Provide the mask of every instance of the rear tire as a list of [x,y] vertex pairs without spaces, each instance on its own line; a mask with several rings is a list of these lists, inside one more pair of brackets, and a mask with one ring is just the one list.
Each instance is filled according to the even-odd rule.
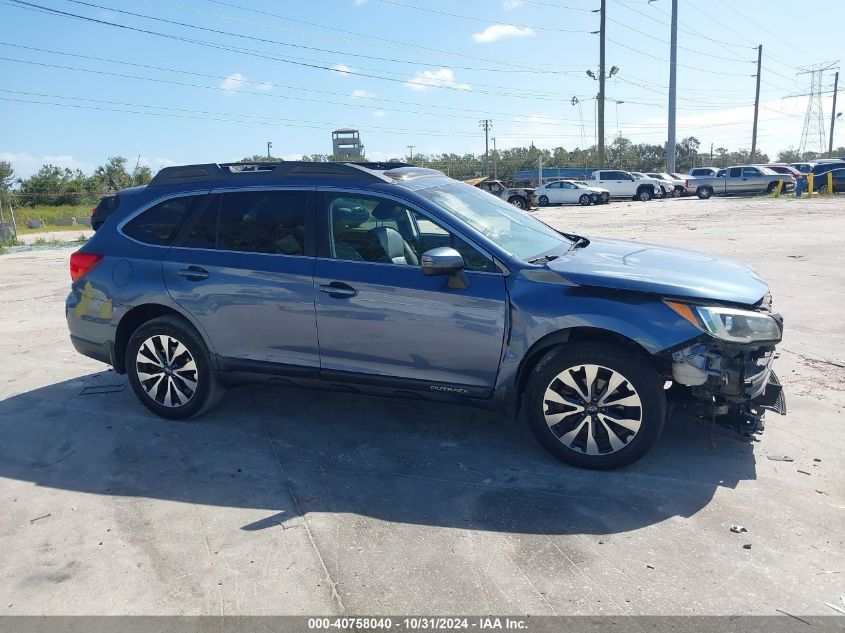
[[708,199],[713,196],[713,191],[712,187],[706,186],[702,186],[697,189],[697,195],[700,199],[704,200]]
[[126,348],[125,365],[131,386],[141,403],[159,416],[171,419],[186,419],[201,415],[216,405],[226,392],[218,382],[211,366],[207,347],[195,329],[182,319],[175,316],[163,316],[144,323],[132,335]]
[[549,202],[549,200],[547,196],[543,195],[539,197],[538,202],[539,206],[542,207],[548,206]]
[[609,203],[610,199],[610,194],[605,192],[601,194],[601,200],[603,204],[605,204]]
[[528,208],[528,204],[524,198],[520,196],[513,196],[507,201],[514,206],[522,210],[526,210]]
[[645,357],[626,349],[602,343],[582,342],[554,348],[541,359],[530,376],[523,403],[531,429],[543,447],[556,457],[572,465],[585,468],[606,470],[626,466],[642,458],[659,439],[666,417],[666,403],[662,380]]

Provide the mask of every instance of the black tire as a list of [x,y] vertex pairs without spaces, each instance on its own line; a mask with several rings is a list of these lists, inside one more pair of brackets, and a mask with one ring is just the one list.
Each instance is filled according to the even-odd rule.
[[[138,327],[129,340],[126,351],[125,364],[130,384],[138,399],[152,412],[169,419],[187,419],[201,415],[216,405],[225,393],[212,370],[206,345],[195,329],[182,318],[175,316],[164,316],[149,321]],[[151,359],[150,352],[161,362],[138,363],[139,353],[145,359]],[[161,377],[144,379],[138,374],[146,368],[150,374]],[[174,346],[172,341],[182,345],[187,353],[179,351],[178,345]],[[195,371],[191,370],[185,359],[192,360]],[[167,341],[168,351],[163,350],[162,341]],[[145,345],[145,351],[140,353],[141,347]],[[189,387],[195,381],[194,388]]]
[[[523,406],[531,429],[541,444],[554,456],[571,465],[589,469],[606,470],[618,468],[634,463],[645,455],[657,441],[662,431],[666,417],[666,402],[662,380],[644,355],[604,343],[580,342],[554,348],[543,357],[532,372],[524,395]],[[568,387],[558,378],[569,369],[586,378],[585,365],[598,366],[589,395],[606,388],[614,372],[623,380],[611,393],[603,394],[602,399],[614,395],[607,406],[598,408],[598,413],[581,415],[577,413],[562,418],[556,423],[547,422],[546,414],[558,405],[552,400],[547,400],[548,390],[566,394]],[[611,421],[620,415],[639,416],[639,425],[636,431],[600,420],[599,416]],[[612,401],[629,401],[633,396],[640,404],[636,406],[614,406]],[[566,438],[569,432],[573,444],[583,442],[584,449],[568,447],[560,437]],[[592,440],[596,454],[588,454],[589,436]],[[627,424],[634,421],[618,418]]]
[[520,196],[513,196],[507,200],[509,203],[518,208],[524,210],[528,209],[528,205],[526,200]]
[[818,187],[818,193],[823,195],[828,193],[828,188],[826,184],[825,184]]
[[548,206],[549,202],[548,197],[544,195],[541,195],[538,200],[538,202],[539,206],[543,207]]
[[636,198],[638,200],[644,202],[650,201],[654,196],[654,190],[647,187],[643,187],[637,191]]
[[601,200],[603,204],[605,204],[609,203],[610,199],[610,194],[605,192],[601,194]]
[[591,198],[589,194],[582,194],[579,198],[579,203],[583,206],[589,206],[591,202]]
[[712,187],[706,186],[702,186],[697,189],[697,194],[698,198],[704,200],[708,199],[713,196],[713,191]]
[[768,194],[772,194],[776,191],[778,184],[777,182],[770,182],[767,188],[767,192]]

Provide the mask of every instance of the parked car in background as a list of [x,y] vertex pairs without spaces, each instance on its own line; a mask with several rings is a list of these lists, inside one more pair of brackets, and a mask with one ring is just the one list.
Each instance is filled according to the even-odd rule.
[[796,163],[792,163],[789,165],[804,174],[807,174],[811,172],[816,163],[814,162],[800,162]]
[[647,176],[657,179],[666,184],[662,185],[667,195],[675,197],[683,196],[687,195],[687,186],[688,180],[685,178],[679,178],[671,174],[659,172],[655,172],[651,173],[646,173]]
[[[812,174],[814,179],[813,188],[816,192],[823,193],[834,193],[837,191],[845,191],[845,182],[843,182],[843,174],[845,174],[845,161],[837,161],[833,162],[818,163],[813,167]],[[828,173],[832,173],[833,185],[833,192],[829,191]]]
[[715,195],[758,194],[775,191],[780,181],[784,181],[783,190],[792,190],[795,185],[795,180],[791,175],[778,174],[764,167],[746,165],[729,167],[724,170],[724,175],[713,177],[698,177],[694,182],[696,189],[696,193],[700,199],[707,199]]
[[628,172],[639,182],[653,182],[656,186],[654,198],[663,198],[666,194],[667,189],[660,180],[649,176],[642,172],[633,172]]
[[783,163],[778,164],[767,164],[755,165],[761,167],[765,167],[777,173],[781,174],[790,175],[797,179],[803,173],[790,165]]
[[541,444],[557,458],[577,466],[600,469],[622,467],[644,456],[660,437],[670,405],[750,436],[763,432],[765,410],[784,411],[783,393],[772,367],[782,335],[782,318],[772,310],[768,286],[748,264],[685,250],[560,232],[500,199],[436,171],[394,163],[286,163],[192,165],[162,168],[148,185],[120,194],[121,204],[84,246],[70,256],[71,288],[65,304],[71,342],[79,353],[111,365],[127,379],[141,404],[160,417],[183,420],[198,416],[217,405],[227,387],[255,381],[431,400],[447,400],[523,415]]
[[689,170],[689,175],[695,177],[712,177],[716,176],[719,171],[719,168],[713,167],[696,167]]
[[92,208],[91,225],[94,231],[97,231],[111,214],[119,205],[119,199],[117,194],[102,197],[96,207]]
[[535,190],[535,199],[537,204],[542,207],[552,204],[580,204],[585,207],[591,204],[601,204],[609,201],[610,195],[608,190],[569,180],[560,180],[542,185]]
[[525,210],[530,207],[534,194],[534,189],[525,187],[506,187],[500,180],[487,180],[485,179],[475,185],[476,187],[512,204],[518,208]]
[[621,198],[636,199],[643,201],[647,201],[659,196],[662,191],[659,181],[649,178],[637,178],[631,173],[619,170],[597,170],[592,173],[592,177],[589,182],[609,191],[611,197]]

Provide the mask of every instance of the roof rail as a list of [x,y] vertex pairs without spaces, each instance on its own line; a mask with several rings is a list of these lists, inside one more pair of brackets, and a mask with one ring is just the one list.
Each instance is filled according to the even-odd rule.
[[331,176],[380,181],[384,179],[378,174],[372,172],[407,166],[403,163],[360,163],[286,161],[274,162],[216,163],[166,167],[158,172],[148,185],[152,187],[191,183],[213,182],[236,178],[254,178],[259,176],[282,179],[300,177],[308,177]]

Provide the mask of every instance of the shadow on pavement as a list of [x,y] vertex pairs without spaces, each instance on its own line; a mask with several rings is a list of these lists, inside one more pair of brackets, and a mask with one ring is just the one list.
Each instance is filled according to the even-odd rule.
[[120,392],[79,395],[85,387],[123,383],[125,378],[106,371],[27,392],[0,402],[0,476],[49,487],[92,494],[150,498],[197,504],[267,509],[268,517],[241,528],[251,531],[276,527],[300,513],[349,513],[392,522],[504,532],[550,534],[612,534],[637,529],[677,516],[691,516],[707,505],[717,488],[756,478],[753,446],[721,438],[716,449],[708,448],[709,429],[701,423],[679,418],[670,421],[657,447],[644,460],[622,471],[598,472],[578,470],[557,462],[538,446],[523,422],[515,423],[494,413],[463,407],[286,388],[244,387],[229,391],[220,406],[197,421],[173,422],[158,418],[141,406],[128,386]]

